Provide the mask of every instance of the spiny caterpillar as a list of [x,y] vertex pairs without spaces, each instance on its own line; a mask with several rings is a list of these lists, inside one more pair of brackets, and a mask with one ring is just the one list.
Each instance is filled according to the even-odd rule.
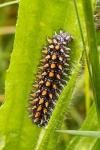
[[32,121],[39,126],[45,126],[48,122],[54,108],[59,95],[61,92],[64,86],[67,82],[69,78],[70,66],[70,53],[71,49],[68,47],[70,42],[72,41],[72,36],[68,33],[61,31],[57,34],[57,33],[54,34],[52,38],[47,38],[47,45],[43,48],[42,53],[43,51],[43,58],[41,61],[41,66],[39,67],[39,71],[37,75],[37,79],[36,80],[34,85],[33,83],[32,90],[30,96],[30,104],[29,108],[30,110]]

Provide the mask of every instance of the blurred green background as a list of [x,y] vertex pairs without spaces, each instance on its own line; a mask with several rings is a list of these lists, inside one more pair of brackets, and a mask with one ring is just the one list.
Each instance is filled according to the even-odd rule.
[[[9,65],[10,61],[10,56],[12,51],[14,38],[15,28],[17,16],[18,5],[16,3],[15,5],[11,5],[7,7],[0,8],[0,102],[1,104],[4,98],[5,84],[6,71]],[[8,2],[5,0],[0,0],[0,4],[3,3]]]

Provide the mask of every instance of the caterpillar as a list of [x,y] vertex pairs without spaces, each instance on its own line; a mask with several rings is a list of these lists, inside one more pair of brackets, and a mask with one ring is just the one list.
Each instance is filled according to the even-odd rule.
[[69,78],[70,66],[70,59],[71,49],[69,48],[69,44],[72,40],[73,39],[71,35],[68,33],[61,30],[58,34],[56,33],[51,37],[53,38],[47,38],[47,44],[42,50],[43,55],[42,56],[41,64],[39,68],[39,72],[37,73],[37,77],[35,82],[32,86],[32,89],[30,94],[29,109],[30,115],[32,119],[33,123],[40,127],[45,126],[46,126],[49,120],[56,103],[60,94],[64,86],[67,82]]

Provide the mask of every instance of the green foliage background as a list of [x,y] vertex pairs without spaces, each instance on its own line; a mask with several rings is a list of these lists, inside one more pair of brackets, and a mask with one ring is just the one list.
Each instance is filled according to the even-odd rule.
[[[96,111],[95,109],[95,105],[89,106],[90,110],[86,117],[86,119],[80,128],[82,130],[99,130],[98,123],[96,112],[98,112],[98,120],[100,115],[99,112],[99,92],[100,88],[99,81],[100,65],[98,57],[99,55],[97,49],[93,19],[91,5],[94,10],[94,2],[83,0],[85,1],[78,0],[77,3],[73,0],[72,1],[60,0],[40,0],[21,0],[19,3],[18,14],[16,26],[16,30],[13,49],[11,56],[9,68],[8,67],[6,75],[5,92],[5,100],[4,104],[0,107],[0,150],[34,150],[32,149],[41,150],[68,149],[69,150],[80,149],[80,145],[82,147],[81,150],[86,149],[95,149],[99,148],[99,140],[96,138],[85,137],[84,140],[81,136],[77,137],[63,136],[63,138],[60,137],[62,133],[55,132],[58,129],[65,129],[69,128],[64,124],[64,116],[66,116],[66,112],[69,105],[72,99],[74,87],[77,86],[79,80],[77,78],[82,65],[82,60],[86,57],[88,57],[88,54],[84,56],[84,50],[89,49],[89,60],[88,68],[92,67],[92,71],[90,72],[90,76],[92,80],[91,86],[95,89],[93,93],[94,95],[93,99],[96,101]],[[36,73],[38,68],[39,61],[41,57],[41,50],[43,46],[46,42],[46,37],[49,36],[51,37],[55,31],[57,32],[62,29],[71,33],[74,39],[73,43],[71,45],[72,52],[71,53],[71,58],[72,62],[71,66],[72,74],[67,86],[64,89],[60,96],[55,109],[52,116],[46,129],[39,128],[34,125],[29,118],[27,110],[29,94],[31,89],[32,84],[35,80]],[[88,89],[90,90],[89,86],[89,78],[84,79],[88,82]],[[93,103],[88,97],[87,101]],[[91,90],[87,92],[90,95]],[[99,39],[99,34],[97,36]],[[75,3],[76,5],[76,10],[75,7]],[[97,64],[94,63],[97,62]],[[76,97],[77,100],[77,94]]]

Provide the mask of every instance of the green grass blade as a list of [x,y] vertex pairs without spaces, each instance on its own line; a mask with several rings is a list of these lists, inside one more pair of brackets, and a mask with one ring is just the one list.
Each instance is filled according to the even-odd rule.
[[85,63],[85,74],[84,72],[85,76],[84,74],[85,80],[85,104],[86,112],[87,114],[91,105],[90,93],[90,89],[89,78],[89,74],[88,70],[87,63]]
[[12,5],[19,3],[18,2],[18,0],[14,0],[16,1],[12,1],[0,4],[0,8],[6,7]]
[[[100,50],[100,16],[96,18],[98,19],[95,20],[96,30],[97,28],[96,32],[97,30],[96,35],[98,47],[99,52]],[[95,10],[95,14],[99,14],[100,12],[100,0],[97,0],[96,3]],[[94,145],[93,148],[93,150],[99,150],[100,148],[100,139],[98,139]]]
[[[87,62],[85,69],[86,67],[85,72],[85,76],[86,74],[85,78],[85,82],[86,88],[85,86],[86,90],[86,93],[85,91],[86,95],[86,112],[88,110],[90,101],[89,98],[89,90],[88,92],[89,88],[88,86],[89,86],[88,82],[89,84],[89,79],[88,75],[89,73],[91,83],[92,83],[92,79],[91,74],[89,63],[87,50],[85,41],[86,35],[84,39],[84,36],[83,31],[86,32],[81,19],[82,18],[80,14],[80,7],[76,1],[77,0],[73,0],[74,4],[77,17],[79,27],[82,41],[83,42],[83,46],[84,50],[82,55],[82,59],[84,62],[84,55],[85,53],[86,64]],[[86,73],[86,69],[88,69],[87,71]]]
[[94,25],[93,14],[91,3],[91,1],[90,0],[86,1],[88,0],[82,0],[83,7],[85,19],[86,26],[87,32],[88,41],[89,49],[89,59],[91,70],[92,79],[93,87],[94,94],[95,100],[97,111],[99,123],[100,123],[100,93],[97,91],[100,91],[100,69],[99,54],[97,49],[96,36]]
[[85,131],[71,130],[58,130],[55,132],[61,133],[75,135],[87,137],[91,137],[100,138],[100,131]]
[[[66,150],[74,150],[72,149],[76,150],[80,150],[80,147],[82,147],[82,150],[84,149],[89,150],[87,149],[92,149],[92,148],[95,143],[97,139],[98,138],[93,138],[85,137],[83,138],[78,136],[74,136],[76,137],[73,137],[69,144],[67,142],[66,146]],[[90,110],[82,126],[80,130],[90,130],[92,131],[97,130],[99,129],[97,117],[95,107],[95,105],[93,105]],[[84,146],[83,144],[84,142]]]

